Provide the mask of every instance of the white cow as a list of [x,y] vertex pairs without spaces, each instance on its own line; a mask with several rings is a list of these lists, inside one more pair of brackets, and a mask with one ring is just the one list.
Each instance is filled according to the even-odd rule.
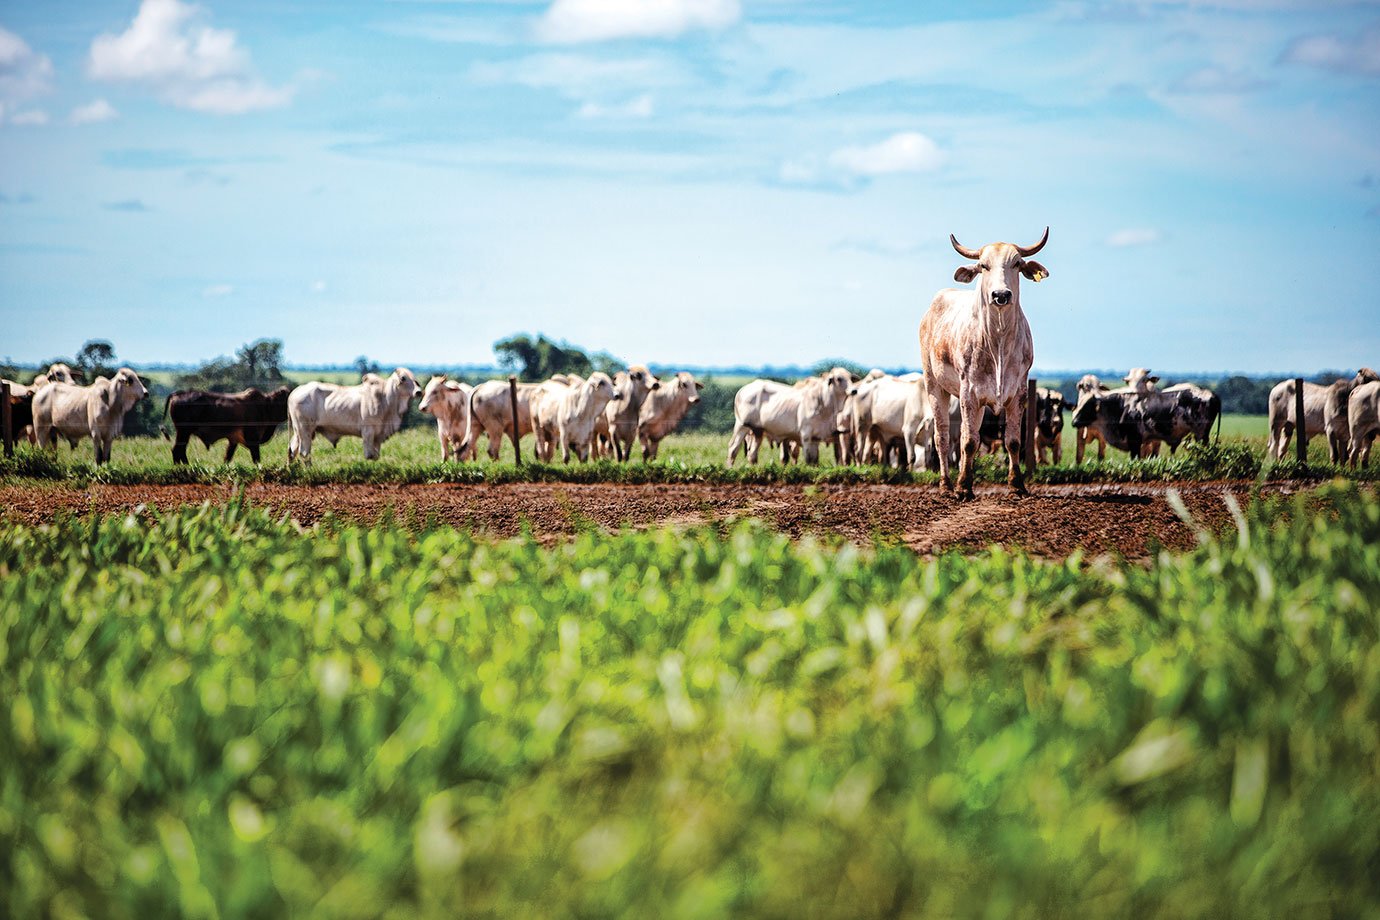
[[[602,415],[609,403],[620,399],[621,395],[608,375],[596,370],[586,381],[575,377],[567,386],[551,381],[544,385],[536,404],[536,410],[541,429],[539,436],[546,445],[544,459],[549,460],[554,452],[554,446],[558,444],[561,448],[563,461],[569,463],[572,450],[583,463],[590,457],[596,419]],[[554,440],[547,437],[550,427],[554,427]]]
[[1349,458],[1350,427],[1349,422],[1349,402],[1351,396],[1357,388],[1369,382],[1380,380],[1380,375],[1370,368],[1362,368],[1350,379],[1339,379],[1327,387],[1328,392],[1324,401],[1323,424],[1329,450],[1330,461],[1335,464],[1346,462]]
[[[481,434],[488,434],[488,453],[492,461],[498,461],[502,441],[512,435],[513,421],[512,402],[509,383],[505,380],[491,380],[478,384],[470,394],[469,409],[470,425],[466,442],[460,446],[463,453],[473,450],[474,456],[478,456],[478,439]],[[516,387],[518,402],[518,438],[522,437],[532,432],[531,419],[531,398],[539,384],[518,383]]]
[[923,392],[922,375],[911,374],[900,377],[886,375],[858,384],[853,390],[855,403],[854,438],[861,442],[861,456],[864,462],[889,462],[892,446],[899,441],[902,452],[898,465],[911,466],[915,450],[915,438],[919,436],[929,418],[928,414],[911,405],[913,431],[906,432],[907,407],[920,398],[917,394]]
[[836,367],[819,376],[809,378],[794,387],[762,379],[753,381],[739,390],[734,399],[735,425],[728,449],[726,463],[731,466],[739,450],[745,448],[750,463],[756,463],[762,439],[769,438],[781,444],[783,463],[790,458],[790,444],[802,444],[805,463],[818,464],[820,443],[835,443],[837,417],[853,384],[853,377],[845,368]]
[[362,439],[365,460],[377,460],[381,443],[398,431],[412,399],[421,390],[411,370],[399,367],[386,380],[375,373],[365,374],[360,384],[348,386],[313,381],[297,386],[289,396],[288,411],[293,430],[288,453],[289,461],[297,459],[310,464],[312,442],[317,433],[323,436],[334,446],[343,436],[356,436]]
[[695,380],[691,373],[682,371],[677,373],[648,394],[641,407],[638,418],[638,437],[642,445],[644,461],[656,459],[660,442],[676,428],[692,406],[700,401],[699,391],[703,389],[703,384]]
[[99,377],[89,386],[84,387],[62,382],[51,382],[34,393],[33,410],[34,430],[38,446],[55,448],[58,437],[66,438],[73,449],[84,436],[92,437],[96,464],[103,464],[110,460],[113,440],[120,434],[125,413],[149,393],[135,371],[122,366],[111,379]]
[[[1295,382],[1291,379],[1282,381],[1274,386],[1269,394],[1268,413],[1270,434],[1267,444],[1267,456],[1277,460],[1284,458],[1291,438],[1297,428]],[[1305,439],[1325,432],[1325,407],[1329,391],[1329,387],[1305,381],[1303,387]]]
[[1348,401],[1349,446],[1347,459],[1350,466],[1368,466],[1371,444],[1380,432],[1380,382],[1372,381],[1356,387],[1352,392]]
[[529,397],[528,406],[530,426],[535,438],[534,453],[537,460],[547,462],[552,461],[559,438],[559,422],[561,398],[570,388],[585,383],[584,378],[573,374],[557,374],[534,387]]
[[607,437],[618,460],[625,461],[630,459],[633,445],[637,442],[638,423],[641,409],[649,393],[661,387],[659,381],[644,365],[633,365],[614,375],[613,384],[622,398],[608,403],[603,414],[602,424],[597,420],[596,425],[601,435]]
[[469,408],[469,397],[473,387],[463,382],[448,379],[444,373],[431,378],[425,387],[418,407],[420,412],[431,415],[436,419],[438,436],[442,452],[442,462],[448,461],[452,456],[461,461],[472,458],[462,450],[468,443],[467,435],[470,429]]
[[[996,241],[978,249],[965,248],[951,235],[954,250],[977,264],[960,266],[953,277],[962,284],[980,278],[977,290],[939,290],[919,326],[920,353],[935,425],[941,480],[946,487],[950,484],[949,463],[950,429],[949,406],[951,396],[959,400],[961,419],[961,471],[954,491],[962,499],[971,499],[980,425],[985,406],[1012,419],[1024,418],[1028,374],[1033,361],[1033,339],[1019,299],[1019,280],[1023,276],[1037,282],[1049,275],[1046,267],[1029,258],[1040,251],[1048,241],[1048,227],[1038,244],[1026,247]],[[1020,425],[1010,425],[1005,435],[1008,458],[1008,482],[1017,494],[1027,494],[1020,465]]]

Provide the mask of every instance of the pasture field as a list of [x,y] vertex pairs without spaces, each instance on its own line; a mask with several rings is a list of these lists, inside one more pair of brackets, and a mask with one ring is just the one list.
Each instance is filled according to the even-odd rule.
[[0,913],[13,917],[60,916],[1039,917],[1375,916],[1380,910],[1380,783],[1380,498],[1363,486],[1337,483],[1296,497],[1229,506],[1231,524],[1138,564],[1034,559],[1018,551],[923,559],[904,549],[792,538],[755,526],[581,534],[548,546],[530,534],[493,540],[448,527],[300,523],[242,503],[138,515],[68,516],[39,527],[0,523],[0,853]]

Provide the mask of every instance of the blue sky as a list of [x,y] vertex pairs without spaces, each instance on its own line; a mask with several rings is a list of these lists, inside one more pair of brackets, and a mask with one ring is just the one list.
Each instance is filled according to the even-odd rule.
[[918,319],[961,262],[946,240],[1034,242],[1049,224],[1048,280],[1022,288],[1040,369],[1147,366],[1166,371],[1305,371],[1380,363],[1380,3],[1273,0],[1070,0],[1054,4],[695,0],[401,0],[397,2],[176,0],[0,2],[0,355],[29,361],[72,352],[87,338],[110,338],[126,362],[202,361],[260,336],[282,337],[292,363],[343,363],[362,353],[386,363],[487,363],[497,337],[535,330],[637,361],[704,365],[809,363],[832,355],[883,366],[914,366]]

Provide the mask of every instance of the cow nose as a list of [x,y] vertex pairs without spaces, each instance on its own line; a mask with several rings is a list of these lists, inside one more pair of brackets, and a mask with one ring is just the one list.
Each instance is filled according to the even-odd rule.
[[997,290],[992,293],[992,298],[993,302],[999,305],[1008,305],[1011,301],[1011,290]]

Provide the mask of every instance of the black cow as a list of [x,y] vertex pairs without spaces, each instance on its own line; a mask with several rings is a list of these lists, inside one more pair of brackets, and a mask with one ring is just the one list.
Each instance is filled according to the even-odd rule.
[[[1043,462],[1046,449],[1051,450],[1053,463],[1058,464],[1062,456],[1061,437],[1064,423],[1063,412],[1065,406],[1062,394],[1057,391],[1041,387],[1036,390],[1036,433],[1035,442],[1038,462]],[[1004,443],[1005,422],[1002,416],[985,409],[979,434],[983,448],[992,453]]]
[[1076,429],[1095,428],[1110,446],[1126,451],[1135,459],[1147,455],[1149,442],[1167,441],[1175,448],[1183,437],[1176,432],[1176,421],[1196,405],[1195,397],[1188,391],[1139,393],[1131,390],[1119,390],[1108,392],[1093,391],[1082,393],[1071,422]]
[[165,403],[165,417],[170,414],[176,430],[176,438],[172,449],[174,463],[187,463],[187,444],[194,435],[207,446],[223,438],[229,440],[224,460],[229,463],[239,445],[247,447],[255,464],[260,462],[260,446],[271,439],[278,426],[286,422],[288,415],[287,403],[291,388],[281,387],[266,395],[255,387],[235,394],[226,394],[195,390],[183,390],[172,393]]
[[21,394],[11,390],[9,394],[9,399],[11,410],[11,429],[13,440],[18,441],[28,428],[29,441],[33,442],[32,429],[32,405],[34,393],[31,389]]

